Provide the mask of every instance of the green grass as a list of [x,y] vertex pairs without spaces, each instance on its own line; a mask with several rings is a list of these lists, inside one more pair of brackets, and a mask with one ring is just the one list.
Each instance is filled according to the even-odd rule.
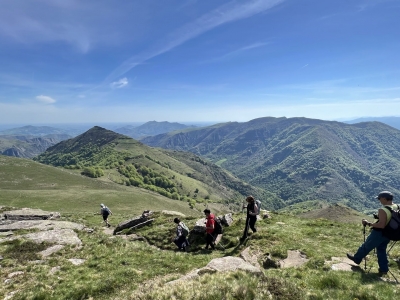
[[[334,256],[345,256],[345,252],[354,252],[362,241],[362,226],[338,223],[322,219],[312,220],[302,219],[284,214],[273,214],[273,219],[267,219],[257,222],[259,232],[251,236],[245,245],[240,245],[237,239],[241,235],[245,220],[239,214],[234,216],[234,225],[226,228],[222,242],[226,247],[225,251],[206,252],[199,249],[204,243],[203,237],[195,238],[191,253],[176,252],[170,239],[174,233],[173,217],[155,213],[156,221],[150,226],[139,229],[135,233],[142,235],[154,246],[150,246],[143,242],[133,242],[125,240],[118,236],[109,236],[104,233],[100,216],[95,216],[89,212],[64,214],[63,219],[79,221],[95,229],[95,233],[77,232],[83,243],[82,249],[66,247],[42,264],[34,264],[27,262],[36,258],[26,258],[22,254],[17,257],[10,254],[21,249],[23,245],[35,252],[41,250],[43,246],[30,245],[25,242],[0,243],[0,251],[3,257],[0,279],[3,283],[8,274],[16,270],[26,272],[21,276],[15,277],[12,283],[0,286],[0,298],[15,290],[19,290],[14,299],[171,299],[246,299],[268,299],[268,290],[274,299],[394,299],[399,291],[395,285],[380,281],[377,275],[377,260],[371,255],[367,265],[371,273],[365,273],[361,268],[358,273],[331,271],[323,262]],[[238,254],[247,246],[257,249],[263,254],[270,253],[275,261],[286,258],[287,250],[299,250],[305,253],[311,261],[300,268],[278,269],[265,269],[262,277],[240,272],[225,274],[210,274],[183,285],[169,285],[162,287],[164,283],[176,279],[194,269],[204,267],[212,258]],[[82,258],[87,260],[83,265],[75,266],[68,262],[68,258]],[[390,268],[395,276],[400,277],[399,266],[391,259]],[[391,250],[391,258],[399,257],[400,250],[396,247]],[[197,218],[189,217],[184,220],[191,228]],[[60,269],[55,275],[49,276],[49,270],[60,265]],[[114,219],[124,219],[115,212]]]
[[[185,202],[168,199],[144,190],[116,185],[99,180],[86,178],[67,171],[38,164],[28,160],[11,159],[12,164],[6,164],[0,155],[0,206],[5,206],[0,211],[8,210],[10,206],[39,208],[62,213],[62,219],[81,223],[94,229],[93,233],[77,232],[83,243],[82,248],[67,246],[42,263],[31,263],[38,258],[37,253],[49,245],[35,244],[24,240],[0,243],[0,253],[3,258],[0,262],[0,298],[4,298],[12,292],[17,291],[13,299],[237,299],[269,299],[270,292],[272,299],[391,299],[398,298],[399,288],[392,283],[381,281],[377,276],[377,262],[372,252],[367,263],[368,272],[363,272],[363,264],[358,272],[331,271],[325,262],[333,257],[344,257],[346,252],[354,252],[363,241],[363,228],[360,223],[352,224],[320,219],[301,218],[285,213],[271,212],[272,218],[256,222],[259,232],[251,236],[244,245],[240,245],[238,239],[242,233],[245,217],[241,214],[234,215],[235,221],[231,227],[227,227],[221,242],[225,247],[225,251],[218,250],[210,253],[200,249],[204,244],[203,236],[191,236],[192,246],[190,253],[177,253],[171,239],[174,233],[173,217],[155,213],[155,223],[134,232],[145,237],[151,245],[141,242],[134,242],[105,234],[101,216],[97,215],[101,201],[105,203],[114,211],[109,221],[114,225],[137,215],[145,209],[158,210],[176,210],[186,214],[185,222],[191,227],[202,214],[203,205],[198,205],[197,210],[190,209]],[[260,263],[263,264],[263,258],[268,252],[274,261],[286,258],[288,250],[300,250],[311,260],[301,267],[285,269],[267,268],[261,277],[241,272],[226,274],[210,274],[183,285],[169,286],[163,284],[178,278],[194,269],[203,267],[213,258],[231,255],[236,256],[248,246],[261,252]],[[390,268],[395,277],[400,278],[399,264],[394,260],[400,257],[400,249],[396,245],[390,253]],[[75,266],[69,262],[70,258],[87,259],[83,265]],[[10,273],[21,270],[24,274],[12,278],[10,283],[4,283]],[[211,209],[218,212],[224,209],[220,204],[210,204]],[[57,266],[60,270],[51,276],[50,271]],[[25,230],[14,234],[26,234]]]

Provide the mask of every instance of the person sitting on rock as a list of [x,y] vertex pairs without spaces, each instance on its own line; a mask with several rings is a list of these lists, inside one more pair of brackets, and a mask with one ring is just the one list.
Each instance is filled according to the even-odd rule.
[[176,236],[173,241],[175,243],[179,250],[184,251],[186,251],[189,245],[189,243],[187,237],[189,232],[188,228],[179,218],[175,218],[173,222],[177,224],[176,231]]
[[215,225],[215,218],[214,214],[211,214],[211,212],[209,209],[205,209],[204,211],[206,218],[205,231],[206,229],[206,244],[205,249],[209,249],[209,245],[213,251],[215,249],[214,238],[214,234],[213,236]]
[[109,214],[110,215],[112,215],[112,213],[110,209],[106,206],[104,204],[100,204],[101,208],[100,212],[101,216],[102,214],[103,220],[105,222],[107,227],[110,227],[111,226],[108,221]]

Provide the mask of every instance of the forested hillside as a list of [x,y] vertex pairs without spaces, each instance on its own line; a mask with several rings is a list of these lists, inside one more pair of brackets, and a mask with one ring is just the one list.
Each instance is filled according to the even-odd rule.
[[[73,139],[64,141],[50,148],[44,153],[34,159],[40,162],[74,170],[90,177],[101,178],[115,182],[123,185],[141,187],[158,193],[172,199],[186,201],[193,207],[197,203],[220,202],[236,206],[242,201],[243,197],[251,193],[259,197],[266,198],[263,190],[249,185],[215,165],[190,153],[177,153],[149,147],[131,138],[100,127],[95,127]],[[269,202],[278,198],[268,195]]]
[[381,189],[389,189],[396,195],[400,195],[400,131],[379,122],[368,122],[351,125],[342,123],[303,118],[261,118],[244,123],[231,122],[184,132],[166,134],[146,138],[142,141],[151,146],[188,151],[205,157],[222,166],[246,182],[277,194],[287,205],[310,200],[325,200],[329,202],[342,202],[359,210],[373,208],[378,204],[372,199]]

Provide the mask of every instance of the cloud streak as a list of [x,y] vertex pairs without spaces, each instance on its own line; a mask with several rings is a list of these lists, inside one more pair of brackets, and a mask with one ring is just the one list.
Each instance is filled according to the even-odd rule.
[[260,43],[254,43],[250,45],[246,46],[230,52],[223,55],[206,61],[205,63],[208,63],[222,61],[230,59],[247,51],[258,48],[263,47],[271,43],[264,43],[258,42]]
[[52,104],[56,102],[56,100],[48,96],[42,95],[38,95],[40,96],[36,96],[36,99],[41,102],[45,104]]
[[119,89],[124,87],[128,85],[128,80],[125,76],[125,78],[123,78],[117,81],[113,82],[110,84],[111,88],[115,89]]
[[286,0],[253,0],[251,1],[246,1],[244,4],[233,1],[221,6],[214,10],[202,16],[193,22],[187,24],[171,33],[165,39],[161,41],[151,50],[133,56],[124,62],[118,67],[105,79],[104,83],[108,83],[130,71],[133,68],[147,60],[167,52],[196,37],[204,33],[222,25],[250,17],[268,10]]

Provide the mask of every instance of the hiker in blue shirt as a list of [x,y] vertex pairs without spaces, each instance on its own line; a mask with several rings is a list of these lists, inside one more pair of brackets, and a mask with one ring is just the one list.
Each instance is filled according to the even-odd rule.
[[[386,252],[387,246],[389,242],[389,238],[385,237],[382,232],[383,228],[389,223],[391,217],[391,213],[388,208],[383,207],[378,210],[378,220],[376,223],[372,223],[363,218],[362,225],[371,227],[371,231],[368,237],[364,243],[360,246],[357,252],[353,255],[348,253],[347,256],[348,258],[357,264],[360,264],[363,259],[375,248],[377,254],[379,269],[378,271],[380,276],[387,274],[389,270],[388,265],[388,261]],[[383,191],[376,197],[380,202],[383,206],[398,207],[392,203],[393,198],[393,194],[387,191]]]
[[188,243],[187,237],[189,233],[189,229],[188,228],[179,218],[175,218],[173,222],[177,224],[176,232],[176,236],[173,240],[173,242],[177,245],[178,249],[182,251],[186,251],[188,246],[189,246],[189,241]]
[[102,214],[103,220],[105,222],[107,227],[110,227],[111,226],[108,221],[109,214],[110,215],[112,215],[112,213],[110,209],[106,206],[104,204],[100,204],[101,208],[100,212],[101,216]]

